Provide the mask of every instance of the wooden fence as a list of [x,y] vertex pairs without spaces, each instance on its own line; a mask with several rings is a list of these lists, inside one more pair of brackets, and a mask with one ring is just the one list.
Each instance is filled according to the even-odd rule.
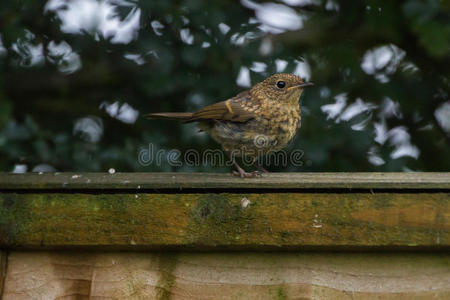
[[357,299],[450,299],[450,173],[276,173],[253,179],[240,179],[227,174],[125,173],[108,174],[96,173],[0,174],[0,294],[5,299]]

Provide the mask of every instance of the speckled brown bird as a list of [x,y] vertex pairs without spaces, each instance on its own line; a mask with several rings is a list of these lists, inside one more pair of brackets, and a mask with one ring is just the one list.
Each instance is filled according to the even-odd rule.
[[[304,82],[297,75],[280,73],[274,75],[255,85],[249,90],[243,91],[233,98],[207,106],[196,112],[173,113],[151,113],[146,116],[152,119],[174,119],[186,122],[198,122],[198,126],[201,130],[209,133],[223,148],[232,161],[237,170],[232,173],[242,177],[253,177],[263,172],[268,172],[257,163],[257,158],[270,152],[281,150],[294,138],[301,124],[301,112],[299,104],[299,99],[304,88],[313,84]],[[235,161],[236,156],[244,156],[251,159],[259,171],[249,172],[244,171]]]

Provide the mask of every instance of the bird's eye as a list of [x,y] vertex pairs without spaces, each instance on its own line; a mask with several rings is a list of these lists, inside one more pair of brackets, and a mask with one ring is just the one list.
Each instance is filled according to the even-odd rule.
[[278,81],[276,85],[277,85],[277,87],[281,89],[285,87],[286,85],[287,84],[283,81]]

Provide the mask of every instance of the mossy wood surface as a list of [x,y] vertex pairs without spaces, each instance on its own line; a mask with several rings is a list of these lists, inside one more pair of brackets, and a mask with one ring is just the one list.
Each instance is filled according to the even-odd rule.
[[333,249],[365,248],[386,249],[417,249],[421,248],[448,249],[450,244],[450,193],[441,191],[425,192],[351,192],[239,193],[170,193],[166,194],[133,192],[109,193],[85,193],[13,192],[0,192],[0,248],[27,248],[40,249],[60,247],[70,249],[85,247],[104,249],[191,249],[200,250],[219,249],[256,250],[279,249],[306,249],[310,248]]
[[83,190],[98,189],[129,189],[133,190],[144,189],[221,189],[359,189],[450,189],[450,173],[430,173],[413,172],[409,173],[269,173],[257,178],[248,178],[244,179],[227,174],[209,173],[119,173],[112,174],[104,173],[52,173],[40,174],[34,173],[22,174],[0,173],[0,190],[30,189],[37,190],[51,189],[62,190],[70,190],[79,189]]
[[[242,179],[222,174],[96,174],[61,173],[57,174],[0,174],[0,250],[0,292],[0,299],[64,299],[68,298],[113,299],[429,299],[450,299],[450,182],[448,173],[413,173],[271,174],[262,178]],[[266,253],[265,250],[319,250],[315,252]],[[350,253],[333,253],[326,250],[357,250]],[[164,250],[160,252],[133,252],[133,250]],[[371,249],[377,253],[356,253]],[[223,253],[228,249],[246,251]],[[193,253],[182,250],[199,250],[205,252]],[[429,252],[412,253],[422,249]],[[87,253],[79,250],[96,250]],[[131,252],[114,252],[127,249]],[[395,253],[391,250],[408,250]],[[25,251],[35,249],[44,251]]]

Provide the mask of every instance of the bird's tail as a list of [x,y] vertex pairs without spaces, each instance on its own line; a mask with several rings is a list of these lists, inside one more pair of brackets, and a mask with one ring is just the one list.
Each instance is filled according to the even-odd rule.
[[144,116],[150,119],[161,119],[172,120],[189,121],[192,117],[193,113],[186,112],[182,112],[178,113],[176,112],[172,112],[174,113],[151,113]]

